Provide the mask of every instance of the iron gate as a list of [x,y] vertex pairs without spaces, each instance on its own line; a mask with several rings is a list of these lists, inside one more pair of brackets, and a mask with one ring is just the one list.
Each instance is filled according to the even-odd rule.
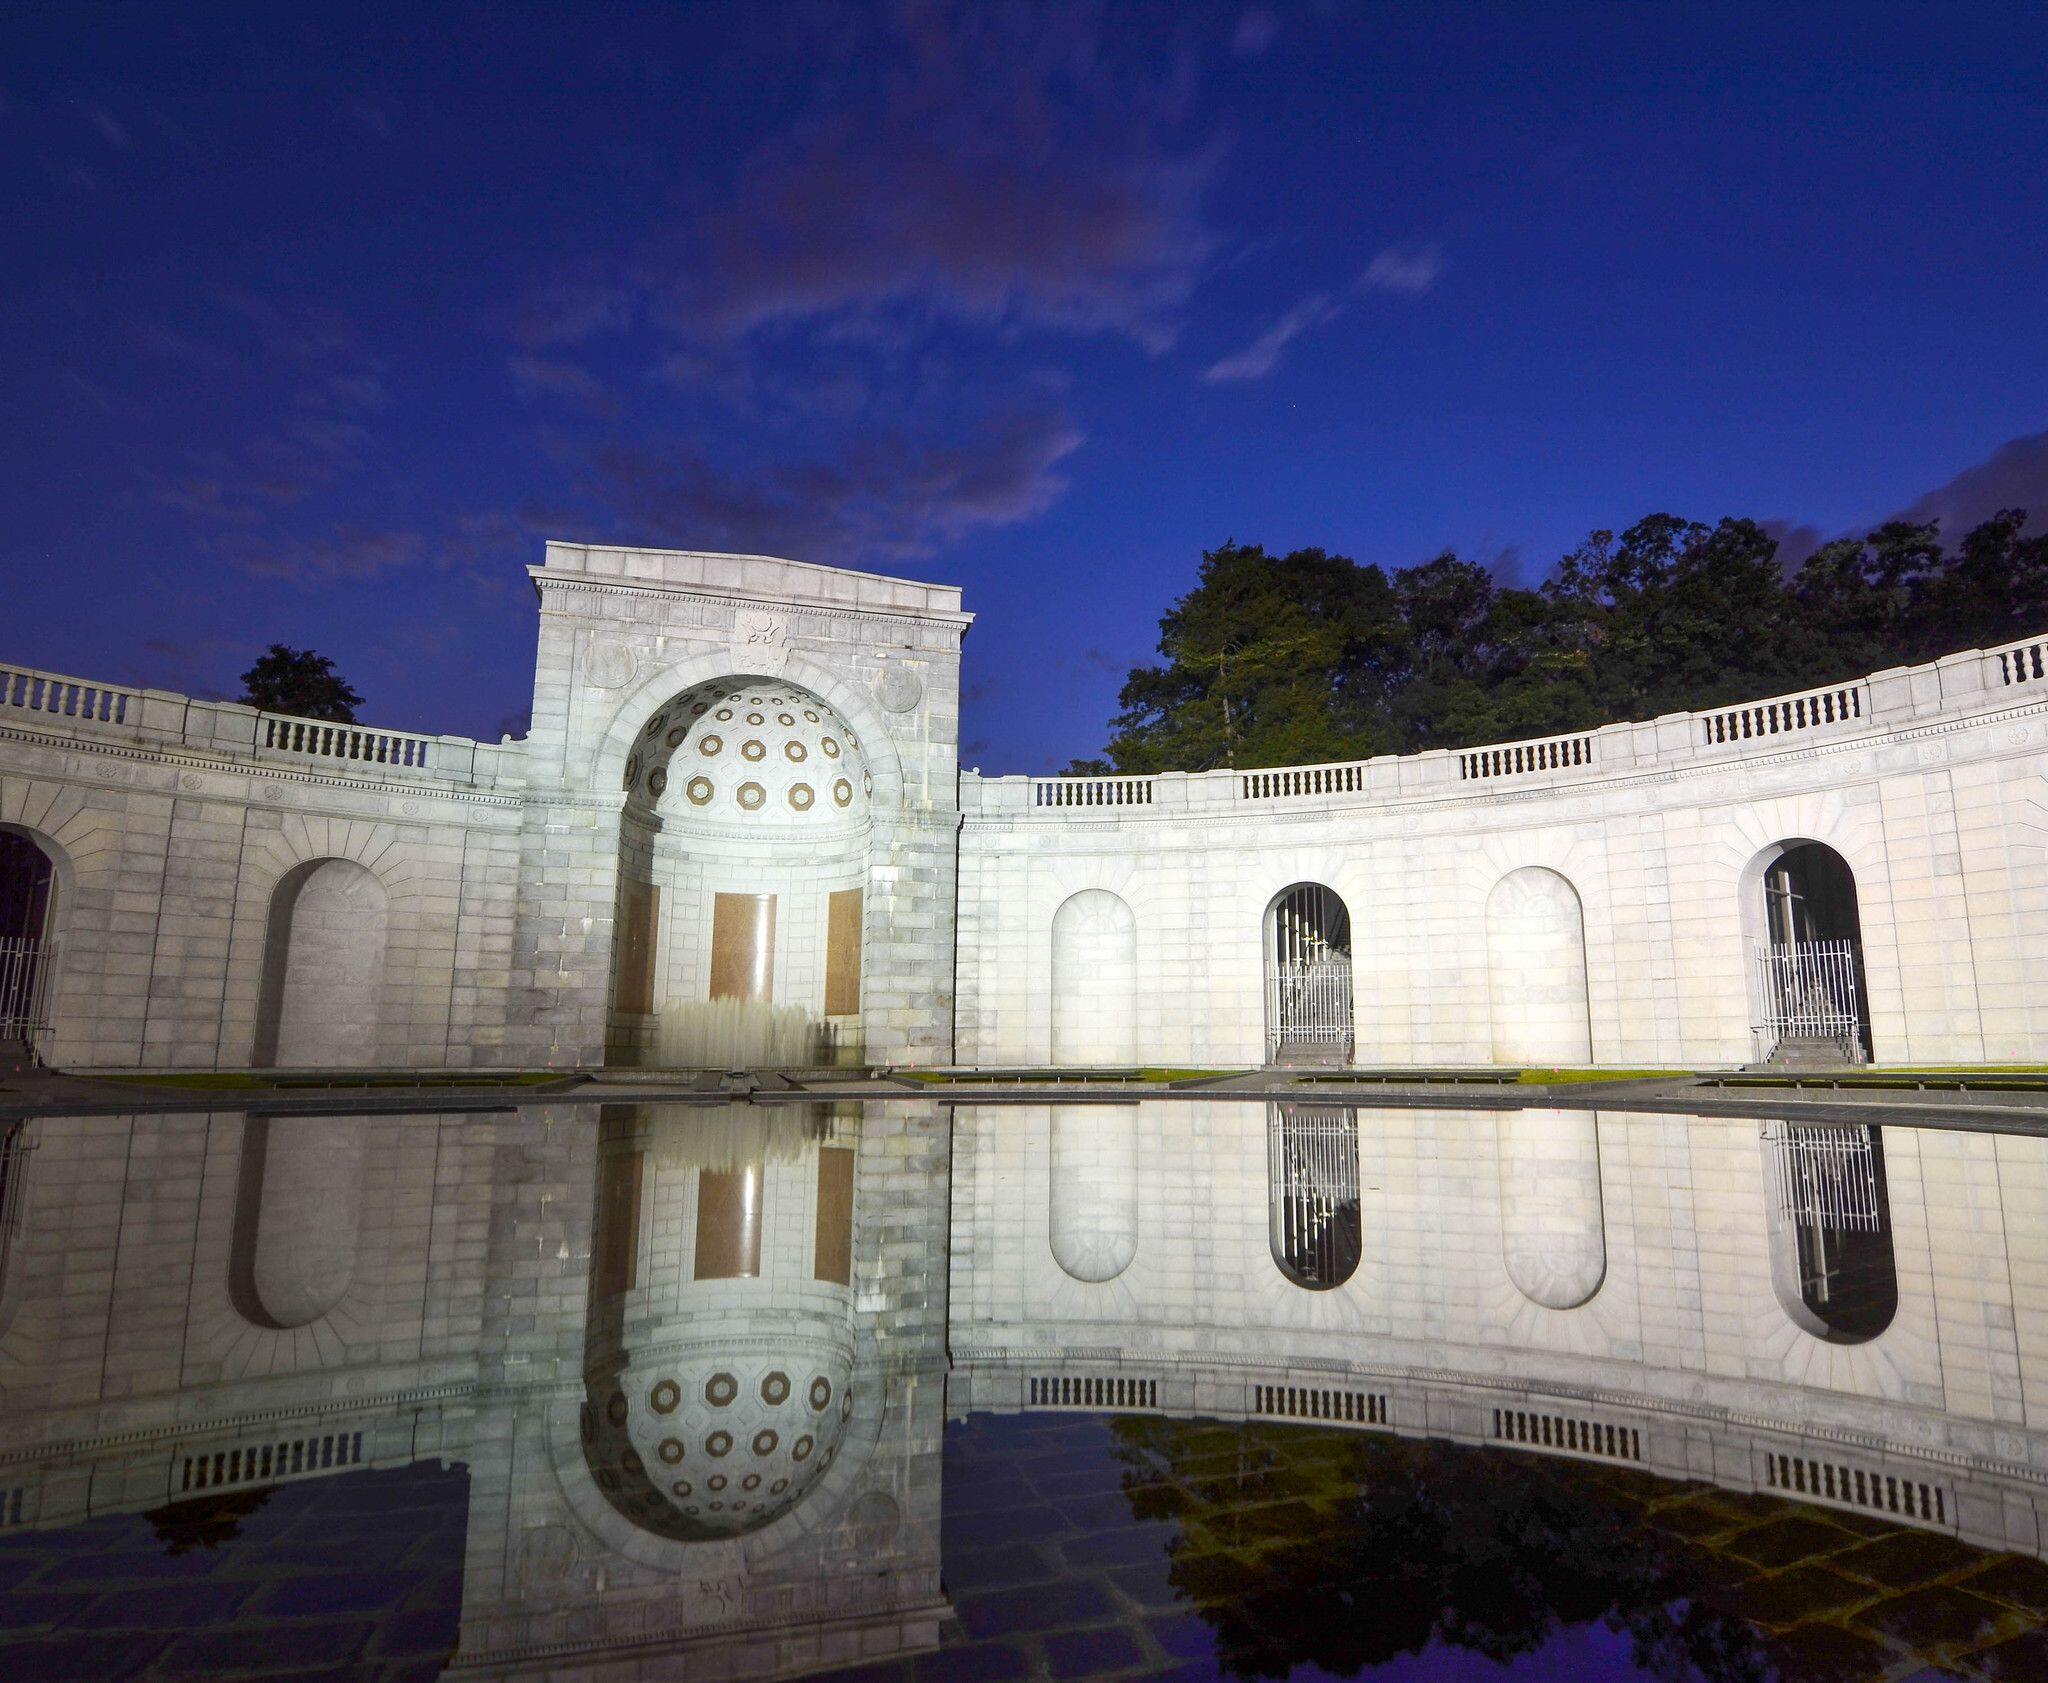
[[12,938],[0,940],[0,1040],[30,1041],[37,1032],[48,1027],[48,1011],[56,954],[55,943],[36,939]]
[[1845,939],[1783,943],[1757,940],[1753,956],[1754,987],[1758,1014],[1756,1034],[1760,1058],[1768,1058],[1786,1037],[1839,1039],[1861,1056],[1863,1021],[1857,981],[1858,963],[1855,942]]

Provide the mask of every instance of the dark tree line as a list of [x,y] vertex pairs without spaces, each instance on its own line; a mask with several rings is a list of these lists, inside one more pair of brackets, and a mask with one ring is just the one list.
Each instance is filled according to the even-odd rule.
[[1508,587],[1452,553],[1395,573],[1312,548],[1277,556],[1234,541],[1204,554],[1195,587],[1160,620],[1159,662],[1130,672],[1102,759],[1077,761],[1071,771],[1136,773],[1322,762],[1539,736],[1799,690],[2048,630],[2048,536],[2025,536],[2026,513],[2010,509],[1977,526],[1948,550],[1935,526],[1897,522],[1825,545],[1792,569],[1780,564],[1777,542],[1754,520],[1727,518],[1712,526],[1658,513],[1618,534],[1597,530],[1537,588]]

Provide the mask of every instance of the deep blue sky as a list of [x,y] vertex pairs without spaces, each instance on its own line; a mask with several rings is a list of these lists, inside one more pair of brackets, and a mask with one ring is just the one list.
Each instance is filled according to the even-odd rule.
[[530,691],[533,603],[523,571],[547,536],[749,550],[961,582],[980,621],[968,641],[967,760],[991,771],[1048,769],[1099,746],[1117,687],[1206,548],[1231,537],[1406,566],[1447,548],[1532,580],[1586,533],[1651,513],[1748,514],[1830,534],[1913,507],[1959,520],[2048,497],[2048,17],[2039,6],[1461,6],[538,6],[12,6],[0,19],[0,659],[216,695],[272,639],[331,653],[385,725],[496,734]]

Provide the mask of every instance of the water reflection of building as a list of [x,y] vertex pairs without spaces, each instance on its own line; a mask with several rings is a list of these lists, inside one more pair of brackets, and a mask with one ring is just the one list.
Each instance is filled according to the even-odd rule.
[[1361,1111],[1341,1125],[1314,1111],[1222,1103],[1122,1106],[1114,1127],[1129,1141],[1123,1266],[1109,1279],[1071,1268],[1060,1228],[1072,1158],[1058,1144],[1071,1119],[1018,1108],[959,1112],[955,1150],[956,1236],[952,1316],[957,1408],[1136,1405],[1166,1413],[1304,1419],[1572,1455],[1886,1514],[1996,1545],[2038,1552],[2048,1480],[2048,1247],[2038,1214],[2048,1193],[2048,1139],[1916,1129],[1823,1128],[1602,1112]]
[[768,1674],[794,1673],[936,1642],[943,1328],[946,1143],[929,1106],[869,1131],[854,1118],[799,1112],[628,1113],[566,1106],[499,1117],[41,1119],[9,1143],[35,1147],[29,1182],[8,1162],[16,1218],[0,1291],[0,1526],[46,1526],[275,1483],[437,1458],[467,1466],[470,1492],[459,1673],[527,1676],[571,1661],[629,1669],[654,1655],[676,1676],[743,1636]]

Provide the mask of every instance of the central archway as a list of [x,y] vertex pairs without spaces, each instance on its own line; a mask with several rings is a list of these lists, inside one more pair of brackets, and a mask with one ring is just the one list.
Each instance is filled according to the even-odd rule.
[[783,678],[739,675],[705,680],[670,697],[642,725],[624,765],[607,1057],[616,1063],[722,1068],[806,1065],[861,1054],[864,912],[874,779],[861,734],[831,702]]

